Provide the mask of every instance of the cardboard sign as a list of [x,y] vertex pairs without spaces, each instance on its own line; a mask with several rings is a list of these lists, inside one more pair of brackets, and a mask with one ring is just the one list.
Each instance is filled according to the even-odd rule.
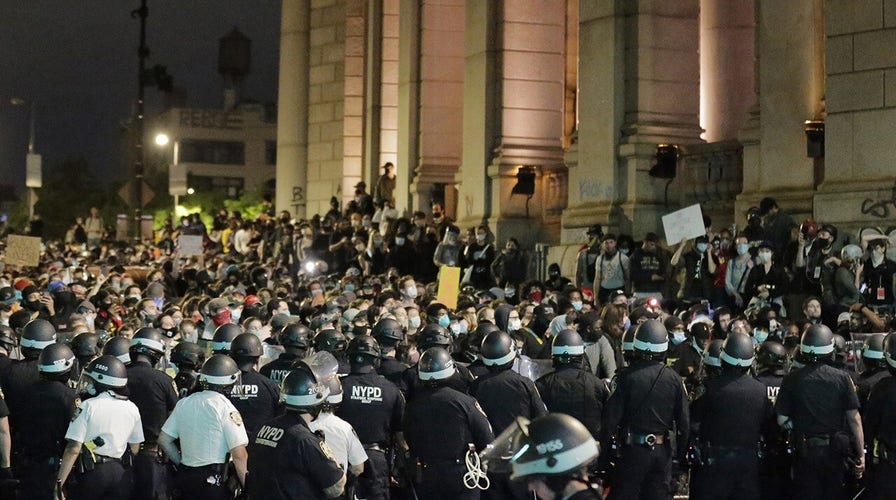
[[39,265],[41,250],[41,238],[17,235],[9,235],[7,238],[7,244],[5,260],[6,265],[35,267]]
[[671,246],[676,244],[683,240],[699,237],[706,234],[706,230],[703,220],[702,211],[699,204],[695,204],[690,206],[663,216],[662,219],[667,244]]
[[198,235],[180,235],[178,238],[178,254],[184,256],[203,255],[203,237]]
[[445,266],[441,266],[440,269],[438,290],[437,297],[438,301],[446,306],[450,310],[456,309],[457,303],[461,271],[460,267]]

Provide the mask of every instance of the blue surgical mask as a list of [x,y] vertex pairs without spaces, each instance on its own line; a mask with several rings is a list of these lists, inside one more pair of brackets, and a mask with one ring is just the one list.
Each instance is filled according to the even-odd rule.
[[356,288],[354,283],[350,282],[344,285],[344,290],[350,292],[354,292]]
[[409,328],[416,329],[420,327],[421,323],[421,318],[418,316],[413,317],[409,318],[408,323]]
[[396,237],[395,240],[396,245],[398,246],[402,246],[405,244],[406,240],[405,238],[401,237]]
[[769,336],[769,332],[762,330],[758,328],[754,328],[753,332],[753,336],[757,343],[761,343],[765,341]]
[[701,253],[705,252],[707,250],[708,246],[708,244],[706,243],[697,243],[696,246],[696,250]]
[[679,345],[680,344],[686,340],[686,333],[683,331],[679,331],[677,330],[672,332],[672,341],[675,345]]
[[507,330],[510,332],[519,330],[521,327],[521,320],[518,318],[513,318],[508,320]]
[[449,327],[450,323],[450,319],[448,315],[440,315],[438,319],[438,324],[443,327],[445,328]]
[[742,255],[746,254],[749,250],[749,245],[745,243],[741,243],[736,245],[736,250],[738,255]]
[[571,304],[575,311],[581,311],[581,310],[583,306],[583,302],[581,301],[572,301]]

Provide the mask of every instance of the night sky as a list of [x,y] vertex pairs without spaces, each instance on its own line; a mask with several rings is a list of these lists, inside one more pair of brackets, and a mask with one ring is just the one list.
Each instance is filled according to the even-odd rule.
[[[132,118],[137,91],[137,53],[140,20],[129,15],[140,4],[139,0],[0,0],[0,184],[14,184],[20,192],[23,188],[29,123],[27,106],[9,106],[11,97],[36,102],[36,152],[43,155],[43,176],[67,157],[84,157],[98,176],[121,179],[120,124]],[[218,39],[235,27],[252,40],[252,68],[245,84],[245,97],[264,103],[276,103],[281,2],[277,0],[148,0],[147,43],[151,51],[147,66],[166,64],[176,86],[185,88],[189,107],[217,107],[221,105],[221,78],[217,71]],[[162,94],[154,87],[146,87],[147,118],[162,110]]]

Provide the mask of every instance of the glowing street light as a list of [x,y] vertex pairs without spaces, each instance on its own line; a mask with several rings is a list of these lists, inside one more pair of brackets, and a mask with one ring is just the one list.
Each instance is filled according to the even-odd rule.
[[155,144],[158,146],[163,147],[169,144],[170,139],[168,135],[164,133],[160,133],[155,136]]
[[195,191],[194,188],[191,187],[187,189],[187,194],[191,195],[194,194]]

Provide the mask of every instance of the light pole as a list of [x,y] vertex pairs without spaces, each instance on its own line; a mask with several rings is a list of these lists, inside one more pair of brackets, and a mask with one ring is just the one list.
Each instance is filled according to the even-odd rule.
[[9,103],[14,106],[29,106],[29,139],[26,157],[26,176],[27,200],[29,215],[29,220],[33,218],[34,214],[34,208],[36,201],[36,194],[34,189],[42,187],[42,160],[41,155],[35,153],[35,111],[34,100],[27,100],[17,97],[9,99]]
[[[175,188],[177,173],[179,168],[178,161],[178,143],[175,139],[173,143],[173,149],[170,161],[166,158],[166,163],[168,167],[169,181],[169,194],[173,195],[174,203],[171,216],[172,225],[176,225],[177,211],[177,207],[179,204],[179,197],[181,193],[181,189]],[[157,146],[161,148],[165,148],[171,143],[171,139],[167,133],[161,132],[155,135],[154,141]]]

